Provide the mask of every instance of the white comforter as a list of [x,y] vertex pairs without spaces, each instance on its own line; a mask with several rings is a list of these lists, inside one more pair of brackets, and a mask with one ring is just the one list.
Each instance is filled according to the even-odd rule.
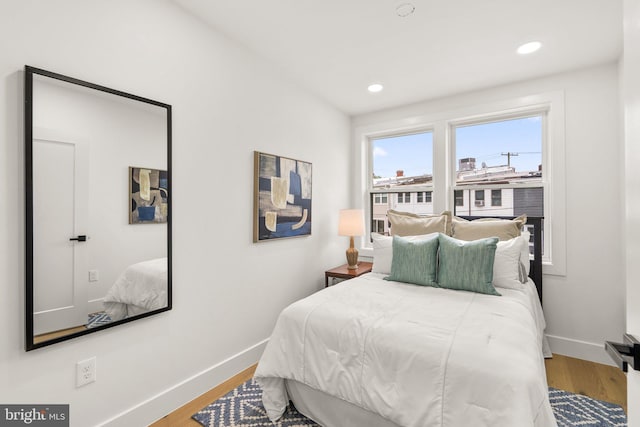
[[167,269],[167,258],[159,258],[130,265],[124,270],[107,293],[104,299],[105,310],[112,320],[119,320],[129,316],[135,315],[165,307],[167,303],[167,280],[168,276]]
[[270,418],[275,421],[283,414],[289,400],[283,379],[292,379],[378,414],[400,426],[413,427],[490,427],[548,427],[556,424],[549,402],[542,350],[543,317],[533,283],[520,290],[499,289],[501,297],[384,281],[381,275],[371,273],[328,288],[293,304],[282,312],[255,373],[256,379],[263,389],[263,402]]

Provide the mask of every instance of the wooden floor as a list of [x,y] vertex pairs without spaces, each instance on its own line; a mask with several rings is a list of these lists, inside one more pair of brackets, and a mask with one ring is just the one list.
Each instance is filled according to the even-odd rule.
[[[619,369],[609,366],[555,354],[554,357],[545,361],[549,386],[613,403],[620,405],[627,411],[626,388],[626,377]],[[256,367],[254,365],[178,409],[151,425],[151,427],[197,427],[201,425],[189,417],[198,411],[252,377]]]
[[34,336],[34,344],[37,344],[63,336],[69,335],[74,333],[83,331],[87,329],[86,326],[78,326],[76,327],[70,328],[52,332],[40,335]]
[[253,377],[257,364],[250,367],[204,394],[174,411],[151,425],[151,427],[181,427],[185,426],[196,427],[203,427],[199,423],[190,418],[191,416],[199,411],[203,408]]
[[614,367],[560,355],[555,355],[552,359],[545,359],[548,386],[591,397],[596,399],[618,404],[627,412],[627,385],[625,373]]

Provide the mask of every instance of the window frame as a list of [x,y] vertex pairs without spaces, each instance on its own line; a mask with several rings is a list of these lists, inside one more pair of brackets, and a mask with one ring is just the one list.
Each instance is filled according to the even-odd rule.
[[[442,109],[442,103],[423,103],[410,110],[402,109],[393,110],[382,115],[367,115],[354,118],[353,127],[355,141],[353,154],[356,159],[354,192],[356,205],[363,206],[369,225],[371,218],[370,204],[371,192],[398,192],[397,189],[372,189],[372,184],[368,179],[372,173],[373,158],[371,141],[375,139],[429,131],[433,132],[433,180],[430,186],[422,188],[416,187],[411,191],[432,191],[433,212],[453,211],[455,203],[455,139],[452,126],[470,123],[481,123],[544,114],[542,151],[544,206],[545,252],[543,260],[544,274],[566,275],[566,225],[565,126],[564,92],[560,90],[532,95],[525,95],[499,101],[486,101],[473,96],[474,103],[451,110]],[[361,241],[361,256],[372,256],[370,240],[364,237]],[[501,184],[494,188],[512,188],[541,187],[540,185],[514,184]],[[463,189],[474,189],[471,185]],[[482,188],[491,189],[488,184]]]

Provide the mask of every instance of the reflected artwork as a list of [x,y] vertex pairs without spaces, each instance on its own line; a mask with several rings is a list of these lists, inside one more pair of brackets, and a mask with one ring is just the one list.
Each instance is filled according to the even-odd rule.
[[167,171],[146,168],[134,167],[129,167],[129,190],[131,203],[129,214],[129,224],[154,223],[166,223],[168,210],[168,185]]

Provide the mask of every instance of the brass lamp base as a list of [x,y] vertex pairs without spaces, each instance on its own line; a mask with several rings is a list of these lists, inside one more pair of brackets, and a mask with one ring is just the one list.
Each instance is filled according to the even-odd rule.
[[358,267],[357,262],[358,264],[358,253],[357,249],[354,248],[354,238],[350,236],[350,246],[346,251],[346,256],[349,270],[356,270]]

